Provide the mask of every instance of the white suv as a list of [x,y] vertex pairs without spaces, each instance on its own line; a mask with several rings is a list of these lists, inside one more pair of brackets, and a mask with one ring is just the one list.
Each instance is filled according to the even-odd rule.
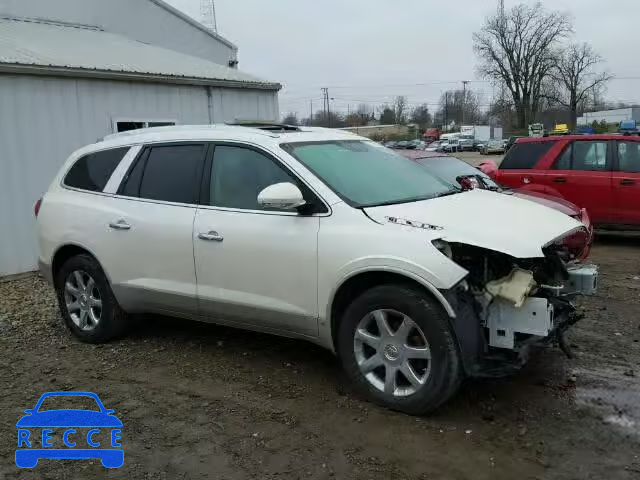
[[105,342],[123,333],[129,313],[154,313],[218,323],[309,340],[337,353],[352,383],[374,401],[399,411],[420,414],[439,406],[455,392],[464,376],[500,375],[522,366],[531,345],[562,340],[562,332],[578,318],[570,299],[576,294],[594,292],[598,269],[577,263],[589,237],[579,221],[532,202],[484,190],[463,191],[431,174],[420,165],[366,139],[344,132],[329,129],[231,126],[161,127],[115,135],[72,154],[37,207],[41,271],[55,286],[65,324],[83,342]]

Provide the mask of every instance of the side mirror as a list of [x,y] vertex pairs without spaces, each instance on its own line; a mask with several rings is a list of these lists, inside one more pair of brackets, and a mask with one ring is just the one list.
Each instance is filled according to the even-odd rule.
[[305,205],[306,201],[303,197],[302,193],[298,187],[291,183],[278,183],[270,186],[264,189],[258,196],[258,204],[265,208],[284,210],[294,210]]
[[24,413],[28,414],[32,414],[34,413],[34,409],[27,409],[23,411],[25,412]]

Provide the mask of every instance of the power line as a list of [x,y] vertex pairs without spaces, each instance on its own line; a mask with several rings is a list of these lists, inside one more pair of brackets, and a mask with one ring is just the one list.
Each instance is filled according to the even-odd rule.
[[[347,85],[331,85],[327,87],[321,87],[319,88],[342,89],[352,89],[375,88],[396,88],[401,87],[424,86],[438,85],[457,84],[462,80],[447,80],[443,81],[437,80],[435,81],[411,83],[395,84],[369,84]],[[476,83],[489,84],[494,82],[488,80],[472,80],[467,83]],[[292,92],[301,91],[300,87],[291,89],[285,85],[283,92]],[[312,85],[307,85],[303,88],[306,90],[311,90],[319,87]]]

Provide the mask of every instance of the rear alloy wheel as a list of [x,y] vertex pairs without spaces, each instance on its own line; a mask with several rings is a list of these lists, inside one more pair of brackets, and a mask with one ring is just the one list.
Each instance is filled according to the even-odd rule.
[[90,275],[83,271],[79,270],[75,270],[69,274],[65,283],[64,290],[65,304],[71,320],[78,328],[84,331],[89,331],[95,329],[99,324],[102,313],[102,304],[101,295],[95,281]]
[[447,313],[429,294],[418,287],[391,284],[374,287],[356,298],[346,310],[339,325],[337,348],[345,372],[358,391],[371,400],[383,406],[410,414],[419,415],[432,411],[448,400],[457,390],[463,378],[459,352]]
[[89,255],[78,255],[67,260],[56,274],[55,283],[61,314],[68,329],[81,341],[89,343],[101,343],[106,342],[122,334],[126,328],[127,322],[126,313],[122,310],[114,296],[106,276],[97,261]]

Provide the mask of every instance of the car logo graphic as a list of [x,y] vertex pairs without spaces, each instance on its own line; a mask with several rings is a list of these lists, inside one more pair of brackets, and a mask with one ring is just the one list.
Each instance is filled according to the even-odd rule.
[[[114,410],[106,409],[96,393],[63,391],[43,394],[34,408],[25,410],[26,415],[17,422],[18,432],[18,447],[15,452],[15,464],[21,468],[34,468],[40,459],[100,459],[105,468],[120,468],[124,462],[124,452],[120,443],[122,422],[114,415]],[[50,397],[88,397],[94,399],[100,411],[78,409],[40,410],[43,402]],[[61,435],[55,435],[55,442],[66,448],[54,448],[54,429],[65,432]],[[102,437],[108,432],[108,446]],[[79,430],[87,430],[86,435]]]

